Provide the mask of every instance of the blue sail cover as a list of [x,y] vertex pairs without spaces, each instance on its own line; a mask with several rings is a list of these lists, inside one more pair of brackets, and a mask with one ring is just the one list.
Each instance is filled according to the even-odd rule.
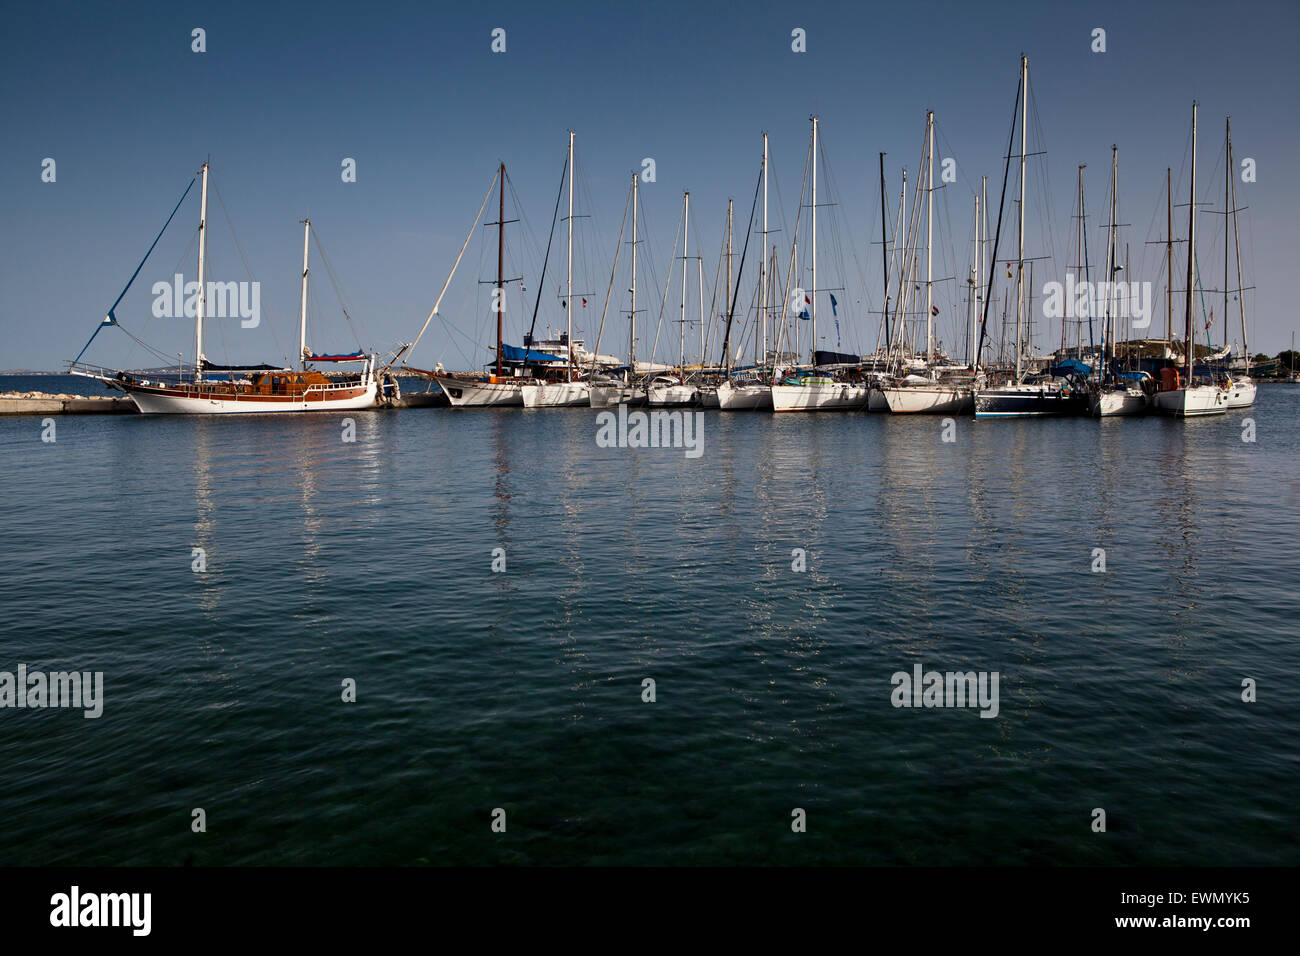
[[502,361],[526,363],[526,362],[561,362],[566,361],[562,357],[532,349],[527,349],[502,343]]
[[1091,375],[1092,367],[1076,360],[1071,359],[1063,362],[1046,370],[1046,374],[1055,377],[1063,377],[1067,375],[1074,375],[1085,378]]

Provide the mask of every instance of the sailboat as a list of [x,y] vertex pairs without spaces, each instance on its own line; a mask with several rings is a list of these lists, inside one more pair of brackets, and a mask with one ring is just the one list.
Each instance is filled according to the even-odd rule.
[[567,329],[563,342],[566,347],[563,376],[557,379],[535,378],[524,385],[522,392],[524,406],[528,408],[590,405],[590,384],[578,378],[573,346],[573,254],[574,130],[569,130],[567,190],[568,194],[567,239],[567,267],[566,290],[564,302],[566,315]]
[[[201,180],[194,366],[191,378],[181,368],[174,378],[154,373],[151,377],[79,364],[81,355],[69,365],[69,372],[98,379],[109,387],[127,393],[142,414],[230,414],[360,410],[375,407],[378,399],[376,356],[357,353],[315,355],[306,346],[310,231],[310,220],[304,220],[304,234],[299,343],[300,368],[296,370],[268,365],[248,366],[219,366],[207,361],[202,348],[208,289],[206,271],[209,164],[205,162],[200,171]],[[309,366],[309,362],[354,362],[362,364],[361,374],[333,380]],[[118,323],[114,312],[161,237],[161,232],[120,296],[96,330]]]
[[[1093,417],[1129,416],[1141,414],[1147,409],[1147,396],[1138,383],[1141,373],[1137,379],[1117,376],[1111,366],[1115,356],[1115,321],[1117,298],[1116,282],[1108,280],[1106,315],[1103,327],[1099,377],[1095,387],[1089,391],[1089,410]],[[1107,274],[1112,279],[1120,268],[1116,265],[1117,247],[1116,236],[1117,222],[1118,149],[1112,145],[1112,162],[1110,220],[1108,225]]]
[[926,330],[925,375],[907,375],[899,382],[881,385],[878,389],[883,395],[889,411],[895,413],[969,414],[974,408],[973,380],[968,374],[958,377],[941,367],[941,360],[935,349],[934,318],[937,311],[933,303],[932,268],[933,264],[934,112],[928,110],[925,135],[927,215],[925,302]]
[[820,354],[817,348],[817,327],[816,320],[819,291],[817,287],[817,177],[819,154],[819,117],[813,115],[811,139],[811,255],[810,288],[806,294],[809,307],[811,367],[797,369],[771,385],[773,412],[864,409],[868,400],[869,388],[865,381],[850,379],[848,363],[838,361],[843,356]]
[[[1065,382],[1053,380],[1056,376],[1032,378],[1026,375],[1023,365],[1024,356],[1025,296],[1026,276],[1024,255],[1028,88],[1029,78],[1027,57],[1022,55],[1017,107],[1020,122],[1018,230],[1018,267],[1016,277],[1016,337],[1014,375],[1007,383],[976,389],[974,402],[976,418],[1041,417],[1080,413],[1087,408],[1082,391],[1067,378]],[[1076,363],[1061,363],[1066,376],[1081,366]],[[1004,170],[1004,190],[1007,176]]]
[[[1250,407],[1255,403],[1257,386],[1249,374],[1250,360],[1247,325],[1244,306],[1244,291],[1242,280],[1238,221],[1235,203],[1235,184],[1234,165],[1229,116],[1225,122],[1226,176],[1225,189],[1226,216],[1231,217],[1237,269],[1237,288],[1235,293],[1239,303],[1243,355],[1245,370],[1241,376],[1234,376],[1229,372],[1228,383],[1227,408],[1237,408]],[[1226,239],[1226,222],[1225,218],[1224,286],[1224,302],[1225,343],[1229,308],[1228,302],[1229,288],[1229,251]]]
[[1226,413],[1227,395],[1225,390],[1211,384],[1196,384],[1194,377],[1193,299],[1196,281],[1196,180],[1197,158],[1197,105],[1194,101],[1192,114],[1191,179],[1189,210],[1188,255],[1185,323],[1184,370],[1169,367],[1161,370],[1159,389],[1154,396],[1155,405],[1161,412],[1178,417],[1197,417]]
[[[699,390],[697,386],[687,381],[685,367],[685,334],[686,322],[688,242],[690,219],[690,191],[685,191],[683,196],[682,261],[682,286],[680,306],[680,341],[679,360],[675,374],[658,374],[646,383],[647,404],[652,407],[676,407],[699,405]],[[703,311],[703,301],[701,296],[700,303],[702,325]]]
[[619,377],[611,375],[591,378],[589,389],[589,402],[591,407],[602,408],[620,405],[639,405],[644,403],[646,396],[644,391],[633,384],[631,380],[636,368],[635,355],[637,306],[636,301],[637,267],[639,185],[640,173],[634,172],[632,176],[630,203],[632,207],[631,274],[629,320],[629,351],[626,375]]

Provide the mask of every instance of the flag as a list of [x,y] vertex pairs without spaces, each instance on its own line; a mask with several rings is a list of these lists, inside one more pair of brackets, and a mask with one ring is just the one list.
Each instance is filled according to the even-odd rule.
[[585,297],[583,297],[582,300],[582,307],[587,307],[587,301]]
[[[830,301],[832,306],[833,316],[837,316],[837,301],[832,293],[830,296]],[[838,329],[838,322],[837,327]]]
[[805,293],[805,303],[807,304],[811,304],[811,299]]
[[1007,278],[1012,278],[1011,265],[1009,262],[1006,266],[1007,270]]
[[104,317],[101,325],[105,326],[114,325],[118,325],[114,313],[110,311],[110,313]]
[[798,318],[802,320],[809,320],[810,316],[809,312],[806,308],[798,314]]
[[837,338],[837,349],[841,348],[840,333],[840,327],[837,319],[834,323],[836,328]]
[[567,309],[567,300],[562,300],[562,308]]
[[932,316],[938,316],[940,313],[939,307],[931,305],[931,312]]

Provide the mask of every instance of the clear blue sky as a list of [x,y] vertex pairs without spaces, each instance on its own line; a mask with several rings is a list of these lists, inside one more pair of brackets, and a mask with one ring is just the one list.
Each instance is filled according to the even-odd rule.
[[[120,290],[193,173],[207,156],[274,329],[244,330],[231,322],[208,333],[210,360],[279,360],[294,349],[302,217],[312,216],[368,349],[411,339],[426,317],[499,160],[505,160],[530,229],[544,244],[569,127],[578,131],[585,290],[602,299],[631,171],[653,156],[658,180],[643,187],[654,276],[662,284],[683,189],[690,189],[710,286],[728,197],[736,198],[738,252],[757,173],[762,131],[769,131],[787,226],[794,219],[811,112],[821,115],[845,260],[860,259],[841,279],[845,346],[874,347],[879,303],[877,153],[886,150],[891,208],[897,200],[900,168],[917,163],[926,108],[937,111],[940,156],[956,158],[960,177],[937,201],[946,259],[935,274],[964,271],[974,186],[983,172],[998,191],[1020,52],[1028,54],[1037,108],[1047,160],[1029,175],[1051,206],[1032,219],[1050,221],[1057,273],[1067,265],[1076,166],[1085,162],[1091,221],[1103,223],[1112,142],[1121,148],[1120,205],[1137,277],[1155,280],[1158,255],[1143,244],[1162,230],[1164,169],[1171,165],[1184,203],[1191,100],[1201,101],[1201,200],[1221,209],[1223,117],[1231,112],[1235,154],[1257,160],[1258,182],[1238,185],[1247,285],[1253,285],[1251,351],[1278,352],[1299,323],[1292,294],[1300,224],[1300,13],[1293,2],[818,4],[695,3],[400,5],[323,2],[309,4],[10,4],[0,45],[4,136],[0,144],[0,368],[53,368],[74,356]],[[495,274],[495,239],[476,239],[414,363],[468,367],[486,361],[485,281]],[[192,278],[197,197],[191,196],[118,313],[124,325],[170,354],[192,352],[192,328],[181,320],[152,319],[150,285],[180,269]],[[320,260],[313,267],[313,344],[319,349],[356,348]],[[247,278],[215,195],[210,215],[214,279]],[[102,334],[88,360],[152,364],[115,329]],[[1217,288],[1222,270],[1222,224],[1205,215],[1201,266]],[[511,272],[536,276],[536,245],[513,226]],[[538,324],[560,325],[563,313],[548,294]],[[604,351],[625,349],[626,333],[614,319]],[[516,291],[506,319],[516,342],[522,318]],[[599,315],[594,300],[581,321],[590,344]],[[342,158],[357,159],[357,183],[341,182]],[[494,27],[507,30],[507,53],[489,51]],[[1107,29],[1107,53],[1089,50],[1094,27]],[[190,52],[193,27],[206,29],[207,53]],[[807,53],[790,51],[794,27],[807,30]],[[57,182],[40,182],[44,157],[57,160]],[[1048,238],[1031,231],[1031,252],[1047,254]],[[661,290],[642,288],[650,303],[653,325]],[[1095,258],[1105,239],[1096,228],[1088,238]]]

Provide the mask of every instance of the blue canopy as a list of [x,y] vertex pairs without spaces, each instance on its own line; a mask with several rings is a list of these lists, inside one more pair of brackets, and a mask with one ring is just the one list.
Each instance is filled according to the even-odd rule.
[[502,360],[513,362],[563,362],[564,358],[547,353],[502,343]]

